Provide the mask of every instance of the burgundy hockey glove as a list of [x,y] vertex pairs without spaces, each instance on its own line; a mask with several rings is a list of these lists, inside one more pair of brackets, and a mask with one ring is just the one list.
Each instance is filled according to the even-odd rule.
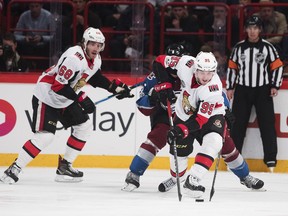
[[174,145],[174,140],[177,144],[178,141],[187,137],[189,132],[188,133],[188,128],[183,124],[179,124],[177,125],[172,127],[168,132],[167,137],[167,141],[169,145]]
[[154,86],[155,91],[158,93],[159,101],[165,106],[167,106],[167,100],[169,100],[171,104],[173,104],[175,103],[177,98],[176,97],[172,88],[172,84],[168,82],[164,82],[166,83],[161,83],[157,85]]
[[86,113],[93,113],[95,109],[95,106],[93,102],[85,93],[85,92],[80,91],[77,96],[76,100],[80,105],[82,108],[85,114]]
[[117,95],[116,97],[117,99],[130,98],[134,97],[134,95],[130,92],[131,90],[126,84],[121,81],[122,80],[116,79],[115,81],[115,78],[112,82],[111,86],[109,90],[111,93],[112,91],[112,93]]

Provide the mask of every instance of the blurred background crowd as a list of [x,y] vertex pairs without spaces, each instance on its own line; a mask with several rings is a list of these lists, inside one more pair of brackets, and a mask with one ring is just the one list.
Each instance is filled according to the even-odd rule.
[[103,73],[128,73],[140,75],[148,73],[151,69],[151,64],[156,56],[163,53],[168,45],[175,43],[182,43],[186,48],[188,53],[194,56],[201,50],[213,52],[219,62],[218,73],[225,80],[227,60],[234,45],[245,37],[243,26],[246,18],[253,14],[261,17],[263,24],[262,37],[272,43],[278,50],[282,60],[285,64],[284,74],[287,74],[288,50],[288,33],[287,29],[288,7],[288,0],[222,0],[217,1],[171,0],[40,0],[0,0],[0,71],[27,72],[27,71],[40,72],[56,62],[59,57],[67,48],[80,42],[85,28],[89,26],[101,29],[106,38],[105,49],[101,55],[103,63],[102,67]]

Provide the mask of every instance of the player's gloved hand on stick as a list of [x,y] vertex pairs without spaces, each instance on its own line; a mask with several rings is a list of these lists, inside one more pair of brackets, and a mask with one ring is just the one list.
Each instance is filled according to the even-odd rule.
[[177,125],[172,127],[168,132],[167,137],[167,141],[169,145],[174,145],[174,140],[176,143],[180,140],[187,137],[188,135],[188,129],[185,125],[181,124],[179,124]]
[[112,94],[117,94],[116,98],[119,99],[127,98],[131,98],[135,96],[132,94],[131,93],[131,89],[124,83],[120,80],[118,79],[114,79],[112,82],[111,86],[110,87],[110,92],[114,93]]
[[82,108],[85,114],[86,113],[93,113],[95,109],[95,106],[93,102],[85,93],[86,92],[80,91],[77,96],[76,100],[80,105]]
[[166,83],[161,83],[157,85],[154,86],[155,91],[158,93],[159,101],[165,106],[167,106],[167,100],[169,100],[171,104],[174,104],[176,101],[176,97],[172,88],[172,84],[168,82],[164,82]]

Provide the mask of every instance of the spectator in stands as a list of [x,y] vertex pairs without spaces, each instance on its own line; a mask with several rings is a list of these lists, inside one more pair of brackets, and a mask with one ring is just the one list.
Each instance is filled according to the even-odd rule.
[[[150,28],[149,11],[146,7],[141,8],[145,11],[135,15],[133,11],[133,8],[130,4],[120,15],[117,25],[115,28],[116,31],[125,31],[129,33],[115,33],[111,39],[109,44],[108,44],[110,52],[109,55],[112,59],[132,59],[145,57],[149,51],[149,35],[135,35],[133,31],[133,26],[136,30],[139,26],[144,31],[149,31]],[[114,63],[108,65],[102,64],[108,68],[108,70],[119,71],[126,71],[124,72],[130,71],[130,61],[122,61],[117,60],[112,62]],[[136,20],[139,20],[136,22],[140,25],[134,27]]]
[[36,3],[29,3],[29,10],[22,13],[17,23],[15,32],[14,33],[16,37],[17,43],[18,43],[19,53],[24,55],[41,56],[49,56],[49,45],[53,38],[53,34],[55,33],[55,25],[50,12],[42,8],[44,5],[38,2]]
[[[239,5],[240,7],[244,7],[244,18],[247,18],[251,16],[255,13],[259,11],[259,7],[251,6],[247,6],[247,5],[252,3],[251,0],[239,0]],[[237,8],[238,16],[240,19],[239,8]]]
[[[204,42],[208,43],[211,47],[215,46],[227,46],[227,35],[228,37],[227,30],[228,32],[227,23],[227,17],[228,13],[226,8],[220,5],[215,5],[213,8],[213,12],[208,16],[204,20],[204,32],[207,33],[212,33],[214,34],[206,35],[204,38]],[[232,46],[238,42],[239,38],[239,24],[237,16],[233,16],[231,22],[231,43],[233,44],[229,44]]]
[[[199,31],[199,26],[198,22],[197,17],[189,13],[186,6],[185,5],[183,0],[175,0],[172,2],[179,3],[179,5],[173,5],[171,10],[171,14],[170,15],[166,15],[165,20],[165,31],[168,32],[173,32],[177,33],[181,32],[185,33],[198,33]],[[164,43],[166,48],[169,44],[185,42],[185,44],[190,46],[191,48],[192,49],[188,51],[194,56],[199,52],[200,45],[200,41],[198,35],[198,34],[191,35],[189,34],[180,34],[176,35],[167,35],[166,34]]]
[[28,70],[28,65],[26,61],[18,54],[17,49],[17,42],[15,37],[14,34],[10,33],[5,33],[1,42],[2,42],[0,46],[0,71],[5,72],[27,72]]
[[[85,26],[84,27],[85,17],[85,13],[84,15],[85,7],[86,5],[88,0],[70,0],[74,3],[74,7],[76,8],[76,43],[81,42],[82,36],[84,32]],[[70,10],[68,14],[67,13],[66,18],[62,25],[64,30],[63,33],[63,39],[67,40],[66,41],[66,44],[64,46],[65,48],[70,46],[73,45],[73,30],[75,26],[73,24],[73,12]],[[87,23],[89,27],[92,27],[100,29],[102,26],[102,22],[99,16],[90,9],[88,11],[88,23]]]
[[263,38],[265,39],[274,45],[279,53],[279,54],[282,58],[284,54],[283,51],[282,46],[283,38],[283,34],[287,33],[287,23],[286,16],[280,12],[274,10],[274,7],[268,4],[272,4],[274,2],[271,0],[260,0],[261,1],[259,3],[263,4],[267,4],[270,6],[261,6],[260,10],[259,12],[254,14],[255,15],[260,17],[263,23],[263,27],[262,32]]
[[217,67],[217,73],[221,80],[226,80],[227,70],[228,62],[229,50],[226,48],[216,46],[216,47],[213,48],[213,51],[212,51],[216,59],[218,64]]

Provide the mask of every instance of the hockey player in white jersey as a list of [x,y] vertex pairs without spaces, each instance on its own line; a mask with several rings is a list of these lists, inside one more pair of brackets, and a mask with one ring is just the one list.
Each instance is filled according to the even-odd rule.
[[[195,139],[202,145],[195,158],[195,164],[191,167],[190,172],[183,186],[187,194],[193,197],[201,197],[205,191],[205,187],[201,186],[201,181],[212,165],[214,160],[222,148],[225,128],[226,129],[224,101],[222,95],[222,83],[216,72],[217,66],[217,61],[212,53],[200,52],[194,60],[189,57],[184,56],[180,58],[169,59],[164,56],[159,56],[156,60],[153,68],[160,85],[163,92],[163,101],[169,100],[169,96],[165,93],[169,87],[169,83],[166,82],[167,74],[166,67],[174,68],[181,82],[181,93],[178,95],[175,107],[174,127],[168,131],[167,140],[171,146],[175,141],[177,145],[177,153],[180,157],[191,153],[193,149],[193,143]],[[172,147],[169,152],[173,154]]]
[[63,158],[59,157],[59,164],[56,172],[56,176],[55,180],[60,182],[71,181],[77,182],[82,181],[83,173],[73,168],[72,164],[85,145],[92,131],[92,123],[87,114],[94,112],[95,106],[91,99],[80,89],[87,83],[94,87],[99,87],[105,89],[114,94],[117,94],[116,98],[121,99],[127,97],[132,97],[129,87],[118,79],[111,81],[106,77],[101,74],[101,65],[102,63],[100,53],[104,49],[105,43],[105,37],[99,29],[89,27],[85,30],[81,44],[72,47],[63,53],[57,64],[46,70],[39,78],[35,88],[32,100],[33,114],[32,130],[34,134],[31,139],[25,142],[19,153],[18,157],[4,173],[0,180],[4,183],[12,184],[18,181],[18,175],[25,166],[30,162],[45,148],[52,143],[55,134],[57,122],[60,121],[65,128],[73,127],[73,131],[68,139],[65,153]]
[[[141,144],[137,153],[134,157],[129,168],[130,170],[127,175],[125,180],[125,184],[122,190],[127,191],[132,191],[139,187],[140,187],[140,178],[145,172],[148,167],[157,154],[166,144],[166,136],[169,129],[169,121],[166,108],[162,106],[159,100],[159,95],[155,90],[158,85],[154,72],[151,72],[144,81],[144,85],[141,96],[136,102],[139,111],[145,115],[150,117],[151,126],[151,130],[147,135],[147,139]],[[222,148],[221,155],[229,168],[240,180],[240,182],[249,188],[258,189],[264,185],[264,182],[259,179],[254,177],[249,174],[249,168],[246,162],[235,146],[232,139],[230,137],[228,132],[226,132],[225,141]],[[176,186],[174,155],[170,156],[170,171],[171,177],[161,183],[158,188],[160,192],[166,192]],[[181,57],[187,53],[185,47],[181,44],[172,44],[167,48],[166,53],[169,56],[157,58],[157,60],[165,58],[167,59],[171,58],[175,59],[175,56]],[[166,68],[164,72],[168,71],[168,82],[172,84],[172,88],[174,92],[179,92],[180,87],[178,82],[180,81],[176,75],[176,69]],[[188,164],[188,156],[183,157],[178,157],[180,172],[180,180],[185,181],[186,172]],[[229,125],[233,124],[233,117],[227,108],[229,108],[229,102],[223,91],[222,97],[223,96],[226,109],[226,113],[225,117]],[[191,61],[195,61],[194,57],[190,56]]]

